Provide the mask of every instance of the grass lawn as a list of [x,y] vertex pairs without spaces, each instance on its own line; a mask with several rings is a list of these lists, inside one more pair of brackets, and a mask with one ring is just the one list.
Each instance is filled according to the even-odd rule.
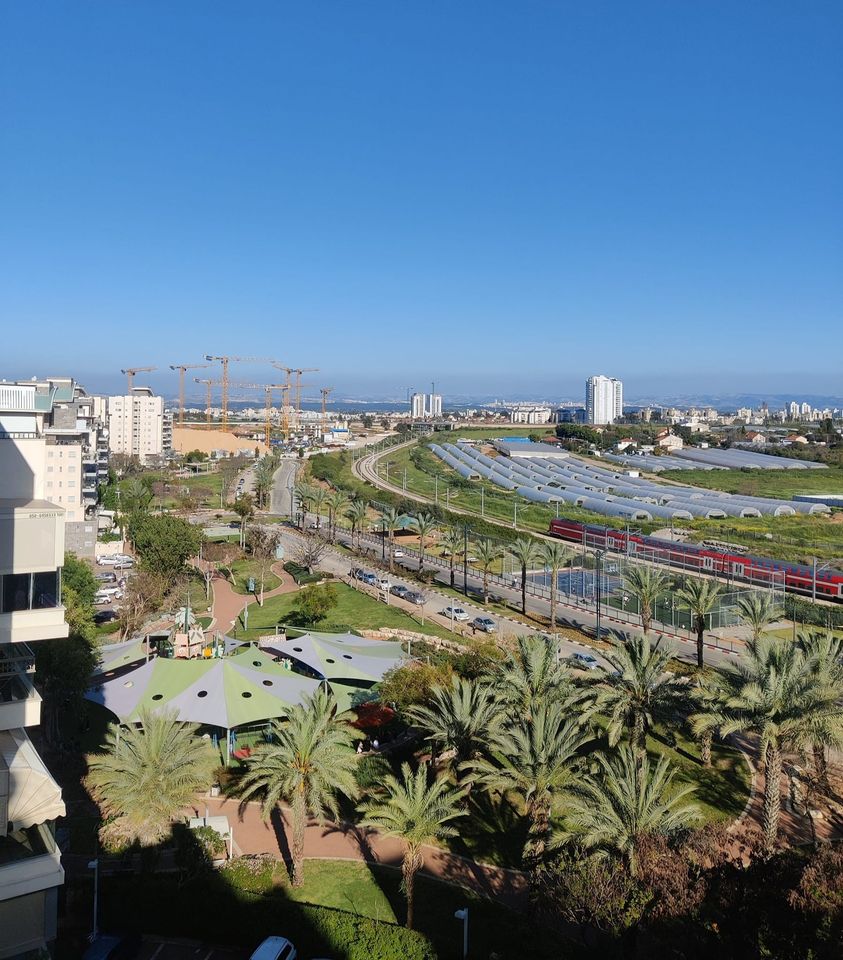
[[[253,577],[255,581],[256,592],[260,592],[260,563],[250,557],[244,557],[233,562],[231,567],[235,580],[232,586],[236,593],[244,595],[250,593],[248,589],[248,577]],[[267,570],[264,582],[264,588],[265,592],[273,590],[280,584],[280,580],[272,572]]]
[[[448,630],[426,621],[424,625],[396,606],[385,604],[345,584],[337,583],[335,587],[338,602],[325,620],[313,625],[314,630],[327,632],[343,630],[349,628],[357,630],[390,627],[424,633],[452,640],[454,635]],[[249,630],[243,633],[238,627],[238,638],[256,639],[259,635],[273,629],[276,624],[287,622],[293,611],[297,594],[292,593],[269,598],[262,607],[252,604],[249,611]]]
[[822,470],[812,469],[762,470],[691,470],[665,471],[662,476],[676,482],[738,494],[785,499],[789,499],[798,494],[820,494],[843,493],[843,467],[830,467]]

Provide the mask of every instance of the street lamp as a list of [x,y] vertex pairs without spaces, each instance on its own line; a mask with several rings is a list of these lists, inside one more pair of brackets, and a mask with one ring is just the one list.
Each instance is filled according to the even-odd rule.
[[91,942],[95,941],[99,935],[98,924],[98,891],[99,869],[99,862],[97,858],[87,863],[88,869],[94,870],[94,885],[93,908],[93,923],[92,932],[90,938]]
[[596,565],[595,566],[596,588],[595,596],[596,602],[596,637],[599,642],[601,635],[601,579],[602,563],[605,551],[597,550],[595,556]]
[[468,957],[468,937],[469,911],[468,907],[456,910],[454,915],[455,919],[463,921],[463,941],[462,956],[464,960]]

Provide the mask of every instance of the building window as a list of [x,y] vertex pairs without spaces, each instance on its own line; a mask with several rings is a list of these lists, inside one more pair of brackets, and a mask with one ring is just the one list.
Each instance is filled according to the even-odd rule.
[[7,574],[2,577],[2,612],[7,613],[30,609],[30,590],[31,574]]
[[10,613],[32,609],[54,608],[60,606],[60,570],[37,573],[6,574],[0,577],[0,613]]
[[33,609],[53,608],[59,605],[59,579],[58,570],[33,574],[32,605]]

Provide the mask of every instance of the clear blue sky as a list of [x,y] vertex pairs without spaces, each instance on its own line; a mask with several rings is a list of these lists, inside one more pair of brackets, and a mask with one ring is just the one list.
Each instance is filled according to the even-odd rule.
[[[279,357],[285,364],[322,367],[316,382],[389,394],[436,380],[445,390],[579,392],[581,378],[592,371],[622,376],[635,393],[668,386],[840,392],[843,349],[843,8],[839,0],[734,2],[382,0],[57,2],[16,0],[0,8],[0,319],[3,329],[0,376],[72,372],[104,387],[121,366],[191,361],[207,352]],[[260,369],[243,367],[239,377],[264,377]]]

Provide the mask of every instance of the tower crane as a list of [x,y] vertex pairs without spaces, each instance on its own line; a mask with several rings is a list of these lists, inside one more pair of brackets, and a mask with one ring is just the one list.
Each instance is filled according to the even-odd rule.
[[195,383],[206,385],[206,426],[210,429],[211,421],[211,393],[212,385],[216,382],[211,379],[206,379],[194,378]]
[[121,369],[121,373],[127,376],[127,393],[131,394],[133,388],[134,378],[135,374],[143,372],[150,372],[156,370],[157,366],[146,366],[142,367],[133,367]]
[[209,361],[221,363],[222,373],[220,382],[222,387],[221,406],[221,421],[222,429],[227,429],[228,421],[229,377],[229,362],[250,362],[269,363],[273,365],[274,361],[268,358],[245,357],[233,356],[221,356],[205,355],[204,359]]
[[170,364],[170,370],[179,370],[179,413],[178,422],[179,426],[183,426],[184,422],[185,392],[185,371],[193,369],[201,369],[209,367],[211,364]]
[[327,408],[327,398],[334,388],[332,387],[325,387],[320,388],[321,400],[321,420],[323,433],[327,424],[326,410]]
[[300,427],[301,419],[301,390],[304,385],[301,380],[301,375],[305,372],[315,371],[319,368],[291,368],[274,361],[273,366],[286,373],[286,381],[282,395],[282,428],[285,438],[289,438],[289,424],[290,394],[293,386],[292,379],[292,374],[296,373],[295,394],[295,404],[294,408],[296,427]]

